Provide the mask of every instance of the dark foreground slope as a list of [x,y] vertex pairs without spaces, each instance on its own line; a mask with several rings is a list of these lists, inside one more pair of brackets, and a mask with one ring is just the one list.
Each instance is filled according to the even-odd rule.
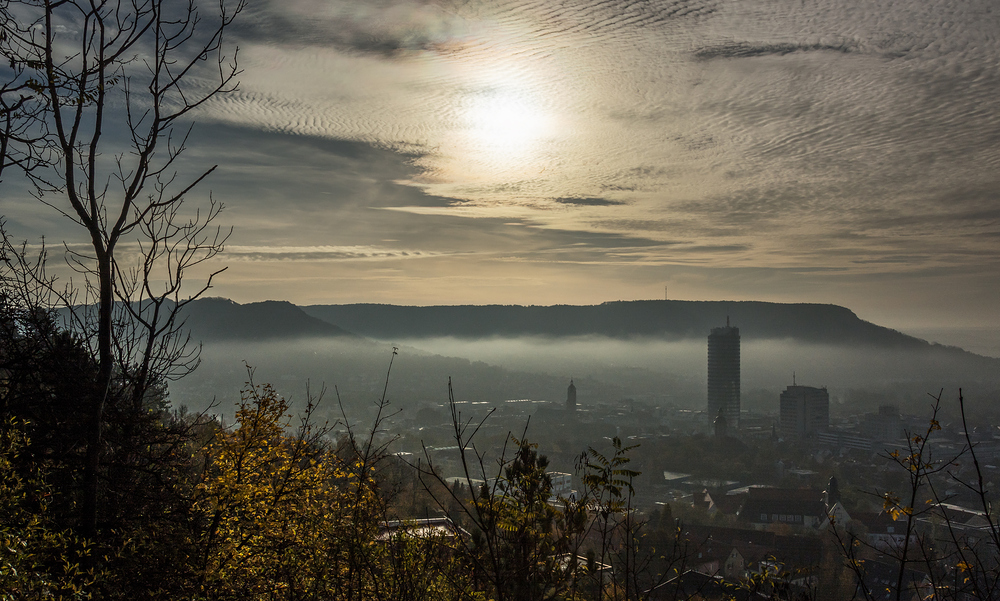
[[597,335],[618,338],[649,337],[669,339],[705,338],[711,328],[725,325],[727,319],[740,329],[743,339],[793,339],[805,342],[908,348],[927,347],[925,341],[861,320],[850,310],[841,306],[818,304],[784,304],[750,301],[655,301],[619,301],[587,306],[518,306],[500,305],[478,306],[431,306],[425,307],[370,304],[335,305],[315,305],[302,308],[308,314],[361,335],[384,339],[450,336],[465,338],[525,336],[568,336]]

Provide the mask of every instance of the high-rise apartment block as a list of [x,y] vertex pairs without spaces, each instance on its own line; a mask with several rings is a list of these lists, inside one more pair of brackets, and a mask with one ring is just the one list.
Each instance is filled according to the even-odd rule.
[[708,375],[707,379],[708,391],[707,413],[711,420],[720,414],[720,408],[730,430],[739,429],[740,411],[740,335],[738,327],[730,327],[727,317],[727,326],[712,329],[708,338]]
[[819,432],[825,432],[829,427],[829,395],[826,388],[818,388],[807,386],[792,385],[787,387],[780,395],[780,410],[779,421],[781,436],[786,439],[805,438],[810,437]]
[[898,407],[894,405],[880,405],[878,413],[865,415],[861,424],[861,434],[877,441],[894,441],[905,436],[905,431]]

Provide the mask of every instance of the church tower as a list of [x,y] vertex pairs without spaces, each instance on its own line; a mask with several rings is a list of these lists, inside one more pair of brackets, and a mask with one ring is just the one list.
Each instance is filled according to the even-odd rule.
[[566,406],[567,410],[571,411],[575,411],[576,407],[577,399],[577,395],[576,388],[574,384],[572,378],[568,387],[567,392]]
[[831,476],[828,483],[827,489],[824,493],[827,509],[829,509],[836,503],[840,502],[841,498],[838,482],[835,476]]

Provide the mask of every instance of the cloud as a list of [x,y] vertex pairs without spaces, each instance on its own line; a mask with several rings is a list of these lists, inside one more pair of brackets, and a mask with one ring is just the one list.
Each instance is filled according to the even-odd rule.
[[853,260],[852,262],[858,264],[912,264],[916,262],[922,262],[927,260],[930,257],[926,255],[898,255],[896,256],[886,256],[868,260],[858,259]]
[[341,260],[423,258],[437,256],[443,253],[426,252],[419,250],[406,250],[369,246],[343,246],[339,247],[327,246],[304,247],[260,246],[251,247],[243,246],[227,246],[222,256],[223,261],[336,261]]
[[556,203],[583,206],[618,206],[626,204],[626,203],[619,201],[603,198],[588,197],[584,198],[578,197],[566,197],[562,198],[557,198],[553,199]]
[[797,52],[815,52],[820,51],[845,53],[856,52],[857,48],[854,44],[847,42],[839,44],[827,44],[815,43],[811,44],[799,43],[765,43],[737,42],[702,48],[697,50],[693,53],[696,58],[703,60],[748,58],[769,55],[785,55]]
[[271,0],[249,6],[242,18],[236,21],[235,34],[244,40],[279,44],[296,47],[307,46],[330,47],[353,53],[370,54],[391,59],[434,48],[464,34],[463,18],[432,3],[405,0],[394,2],[357,2],[333,0],[319,4],[305,0]]
[[[221,218],[236,227],[230,255],[244,277],[298,278],[300,264],[315,263],[303,286],[343,277],[378,300],[435,296],[511,299],[520,285],[525,298],[554,289],[571,298],[656,288],[670,268],[700,269],[691,290],[780,291],[790,299],[803,294],[802,274],[837,274],[839,288],[806,282],[835,296],[857,282],[856,298],[865,303],[888,277],[942,279],[960,273],[986,316],[996,285],[982,276],[1000,261],[997,200],[1000,196],[1000,40],[988,15],[993,0],[858,3],[712,0],[569,0],[557,3],[476,0],[449,4],[420,0],[269,0],[252,4],[235,24],[244,74],[239,91],[213,100],[198,114],[199,123],[178,166],[186,174],[219,163],[218,171],[190,198],[205,201],[208,191],[230,207]],[[45,232],[45,217],[17,187],[4,183],[5,212],[14,226]],[[730,269],[769,274],[766,282],[734,277]]]

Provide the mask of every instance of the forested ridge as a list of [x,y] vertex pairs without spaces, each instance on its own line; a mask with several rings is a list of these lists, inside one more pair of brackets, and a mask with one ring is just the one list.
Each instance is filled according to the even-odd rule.
[[739,328],[743,339],[788,339],[827,344],[851,344],[901,348],[925,348],[929,346],[926,341],[862,320],[847,308],[826,304],[791,304],[754,301],[706,301],[647,300],[607,302],[597,305],[563,305],[541,306],[499,305],[410,306],[378,304],[313,305],[302,307],[305,312],[357,334],[380,337],[401,337],[450,336],[476,338],[494,336],[573,336],[596,335],[619,337],[705,338],[712,328],[725,326],[728,321]]

